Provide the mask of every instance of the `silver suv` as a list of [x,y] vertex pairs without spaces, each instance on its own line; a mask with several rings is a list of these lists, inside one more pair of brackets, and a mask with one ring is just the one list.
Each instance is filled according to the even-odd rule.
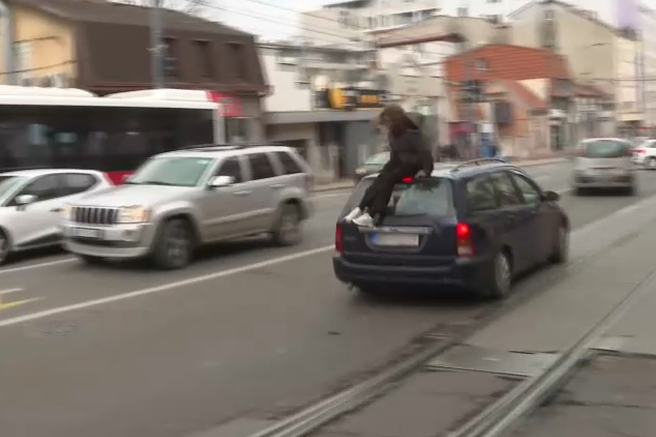
[[203,146],[194,148],[165,153],[150,158],[123,184],[101,194],[88,196],[66,208],[62,224],[65,247],[88,263],[97,263],[107,259],[126,259],[151,258],[158,267],[164,269],[179,269],[190,263],[195,248],[208,243],[266,233],[279,245],[295,245],[302,239],[302,222],[310,216],[310,196],[312,189],[312,176],[308,166],[293,149],[277,146],[243,147],[235,146]]

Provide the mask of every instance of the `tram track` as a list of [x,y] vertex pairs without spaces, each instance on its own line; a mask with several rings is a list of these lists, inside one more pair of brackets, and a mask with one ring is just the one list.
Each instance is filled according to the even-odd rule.
[[[422,334],[423,345],[413,353],[381,369],[371,377],[324,398],[297,412],[283,418],[272,425],[243,437],[299,437],[308,435],[348,413],[354,412],[387,393],[390,389],[410,375],[424,367],[427,363],[466,341],[471,335],[516,309],[524,303],[550,288],[598,258],[605,251],[625,244],[639,237],[644,227],[615,238],[611,243],[562,266],[554,267],[539,273],[524,287],[514,293],[505,301],[494,304],[477,320],[446,337],[436,331]],[[635,290],[647,290],[656,278],[656,271],[648,277],[609,314],[578,342],[571,350],[564,354],[538,376],[522,380],[514,387],[478,414],[467,421],[448,437],[489,437],[501,435],[516,420],[536,405],[556,388],[566,377],[587,355],[592,337],[599,338],[601,329],[606,327],[618,316],[614,315],[616,311],[620,311],[644,293]],[[509,423],[506,418],[513,418]]]

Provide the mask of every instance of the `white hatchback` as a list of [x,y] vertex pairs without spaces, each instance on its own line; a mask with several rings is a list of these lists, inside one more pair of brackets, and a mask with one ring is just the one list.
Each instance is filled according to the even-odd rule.
[[90,170],[66,169],[40,169],[9,172],[0,174],[0,264],[4,263],[11,253],[59,244],[61,239],[60,221],[64,206],[92,192],[100,191],[112,186],[111,182],[101,172]]
[[595,138],[582,141],[577,148],[577,155],[575,159],[572,180],[572,190],[577,196],[589,189],[623,189],[628,194],[634,195],[637,190],[636,171],[632,159],[632,146],[627,140],[616,138]]

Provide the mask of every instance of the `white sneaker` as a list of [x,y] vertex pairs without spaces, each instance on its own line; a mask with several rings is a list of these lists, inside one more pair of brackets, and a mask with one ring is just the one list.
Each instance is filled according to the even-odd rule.
[[361,216],[363,211],[358,207],[357,207],[354,209],[346,216],[344,218],[345,221],[350,222],[357,218],[357,217]]
[[373,227],[374,223],[373,219],[369,213],[365,213],[353,220],[354,225],[355,224],[361,227]]

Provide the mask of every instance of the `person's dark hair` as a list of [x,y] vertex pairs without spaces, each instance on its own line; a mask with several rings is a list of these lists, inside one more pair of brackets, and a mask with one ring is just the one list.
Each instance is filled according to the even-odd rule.
[[384,107],[378,118],[379,125],[380,124],[386,125],[392,133],[392,134],[397,136],[404,133],[407,129],[418,129],[418,127],[408,116],[404,109],[399,105],[395,104],[391,104]]

